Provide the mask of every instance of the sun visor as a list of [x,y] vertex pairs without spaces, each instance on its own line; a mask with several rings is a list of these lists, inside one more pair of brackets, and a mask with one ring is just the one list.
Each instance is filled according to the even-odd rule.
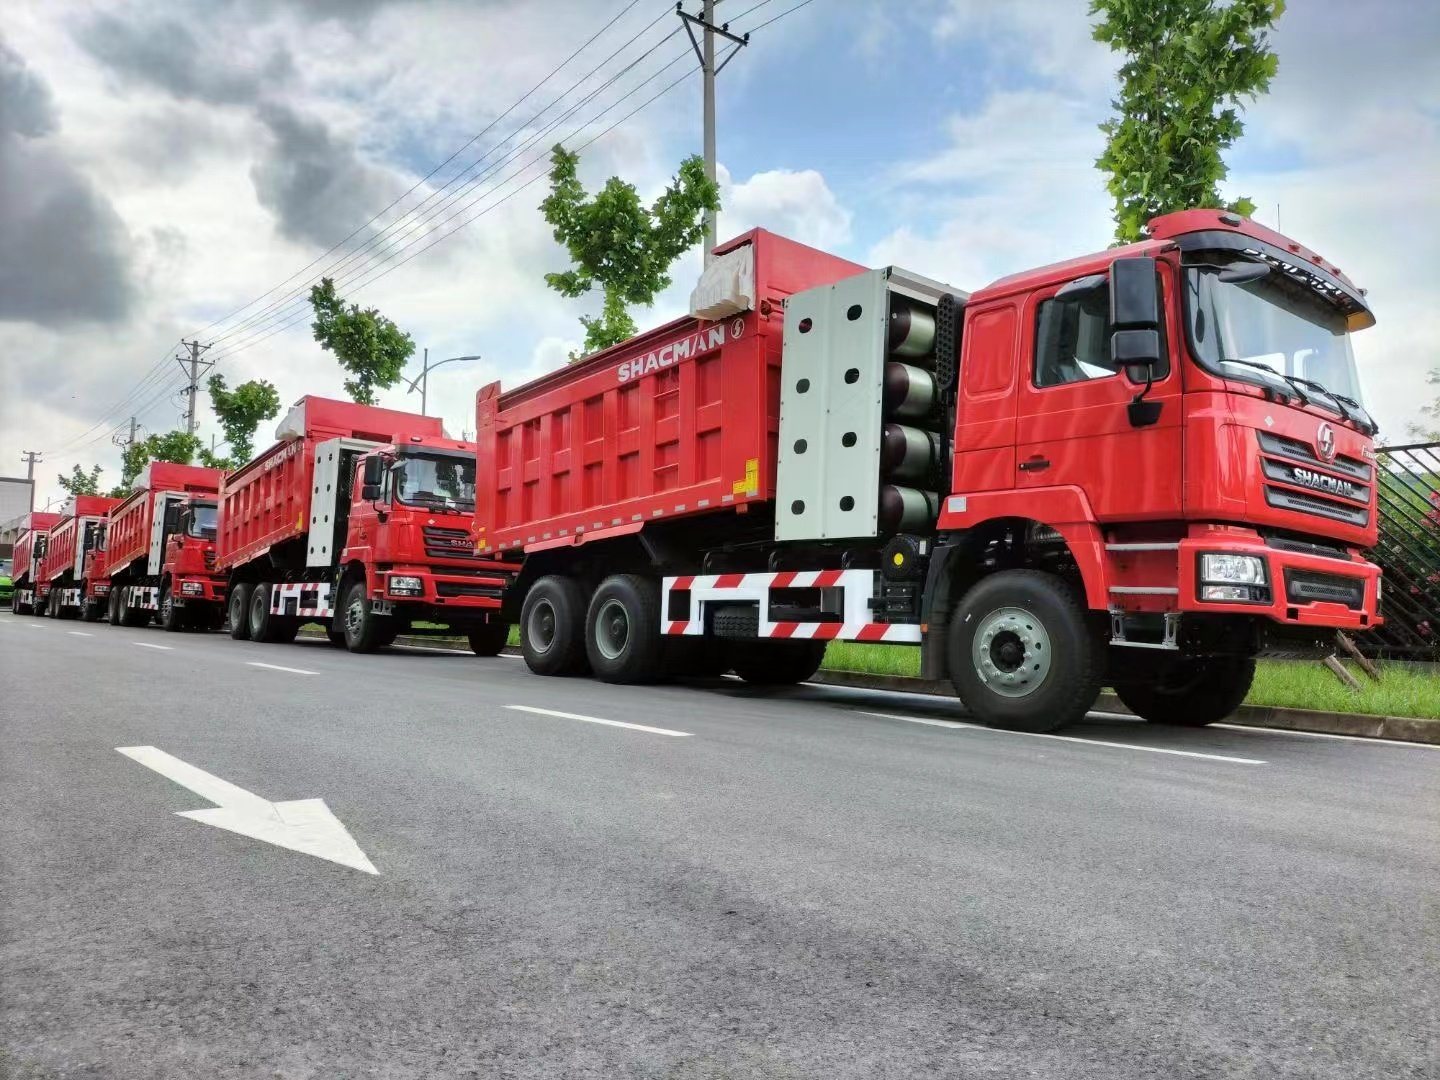
[[746,244],[718,256],[705,268],[690,298],[690,312],[692,316],[707,320],[717,320],[751,310],[755,303],[754,246]]

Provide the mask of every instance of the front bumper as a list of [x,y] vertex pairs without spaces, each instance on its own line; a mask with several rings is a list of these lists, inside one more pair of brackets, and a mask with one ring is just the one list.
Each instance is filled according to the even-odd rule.
[[[488,573],[437,572],[428,568],[396,566],[375,574],[379,588],[372,590],[372,598],[400,605],[424,605],[440,610],[467,609],[476,612],[496,611],[501,607],[509,581],[507,575]],[[418,584],[418,590],[407,588],[401,592],[394,591],[394,579],[414,579],[411,584]]]
[[[1361,558],[1344,558],[1272,546],[1259,536],[1248,537],[1233,535],[1188,538],[1180,542],[1178,603],[1181,612],[1238,615],[1264,618],[1280,624],[1358,630],[1370,629],[1383,623],[1379,611],[1381,568]],[[1246,555],[1261,559],[1266,567],[1267,590],[1260,598],[1244,602],[1222,602],[1201,600],[1200,557],[1207,553]]]
[[226,589],[224,580],[195,576],[181,576],[172,583],[172,597],[178,605],[207,603],[220,604],[224,602]]

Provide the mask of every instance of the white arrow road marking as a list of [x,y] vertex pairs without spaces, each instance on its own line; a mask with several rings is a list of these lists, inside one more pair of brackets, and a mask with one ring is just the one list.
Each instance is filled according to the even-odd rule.
[[690,737],[691,733],[594,717],[566,712],[521,705],[506,705],[505,708],[529,713],[568,719],[674,737]]
[[247,662],[248,666],[252,666],[260,668],[304,675],[318,675],[318,672],[277,665],[261,662]]
[[168,651],[172,651],[173,647],[166,645],[155,644],[146,642],[135,641],[131,643],[139,647]]
[[915,723],[982,731],[1002,735],[1017,735],[1077,743],[1082,745],[1138,751],[1248,765],[1263,765],[1268,763],[1264,760],[1119,742],[1056,734],[1002,729],[955,721],[933,720],[901,715],[854,710],[872,716]]
[[177,813],[182,816],[275,845],[300,852],[372,874],[379,873],[342,824],[327,807],[323,799],[305,799],[273,803],[191,765],[153,746],[119,747],[116,751],[164,776],[218,806]]

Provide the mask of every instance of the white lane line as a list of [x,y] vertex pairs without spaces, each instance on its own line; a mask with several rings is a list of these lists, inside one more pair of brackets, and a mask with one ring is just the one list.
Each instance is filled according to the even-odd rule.
[[156,644],[145,642],[134,641],[133,644],[139,647],[143,647],[158,650],[173,651],[173,647],[166,645]]
[[88,632],[72,631],[66,632],[72,636],[88,637],[92,637],[94,635]]
[[1216,723],[1208,726],[1253,735],[1285,735],[1348,741],[1377,746],[1395,746],[1436,750],[1440,750],[1440,744],[1430,744],[1404,740],[1399,740],[1365,736],[1355,736],[1335,733],[1315,732],[1294,729],[1259,727],[1235,724]]
[[1268,763],[1259,759],[1174,749],[1047,733],[1016,731],[954,721],[936,720],[892,714],[868,713],[868,715],[936,726],[961,728],[986,731],[1004,735],[1018,735],[1077,743],[1083,745],[1131,750],[1249,765],[1263,765]]
[[522,705],[505,705],[507,709],[535,714],[568,719],[674,737],[690,737],[692,733],[600,718],[560,711]]
[[247,662],[247,665],[260,668],[304,675],[318,675],[318,672],[261,662]]

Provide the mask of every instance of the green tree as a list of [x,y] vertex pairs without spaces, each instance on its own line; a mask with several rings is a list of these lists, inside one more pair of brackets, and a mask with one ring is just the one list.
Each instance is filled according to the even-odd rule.
[[132,484],[147,464],[152,461],[163,461],[189,465],[201,451],[201,441],[199,437],[182,430],[174,430],[164,434],[152,434],[127,446],[122,455],[122,470],[120,482],[108,493],[113,497],[124,497],[130,494]]
[[627,309],[633,304],[652,305],[656,294],[672,284],[668,271],[676,258],[699,242],[703,234],[703,214],[720,209],[718,186],[705,176],[703,163],[697,155],[684,159],[673,182],[648,209],[642,205],[634,186],[612,176],[593,198],[588,197],[577,176],[578,155],[556,145],[552,151],[551,192],[540,207],[558,242],[565,246],[576,269],[545,275],[546,283],[566,297],[581,297],[597,285],[603,292],[602,314],[597,318],[583,317],[586,354],[631,337],[637,328]]
[[1092,36],[1126,58],[1119,71],[1119,97],[1112,103],[1118,114],[1100,125],[1108,143],[1096,166],[1111,175],[1106,185],[1115,202],[1116,236],[1121,243],[1142,239],[1144,225],[1154,216],[1177,210],[1223,206],[1248,217],[1255,205],[1246,197],[1223,205],[1217,186],[1228,174],[1222,155],[1244,131],[1238,114],[1243,99],[1253,99],[1267,89],[1279,62],[1269,47],[1269,32],[1285,9],[1282,0],[1091,0],[1090,13],[1098,16]]
[[311,288],[310,301],[316,317],[311,326],[315,339],[325,350],[333,352],[343,369],[354,376],[344,382],[345,390],[356,403],[376,405],[376,389],[389,388],[398,382],[406,362],[416,349],[413,340],[374,308],[362,309],[354,303],[348,306],[336,293],[333,279],[323,278],[321,284]]
[[202,460],[213,467],[228,467],[248,462],[253,455],[253,439],[260,422],[276,417],[280,408],[280,398],[274,385],[264,380],[252,380],[238,385],[232,390],[227,388],[224,377],[217,373],[208,378],[207,387],[214,412],[224,432],[229,448],[228,458],[217,458],[207,450],[201,450]]
[[80,465],[74,464],[69,475],[61,474],[57,476],[57,482],[70,496],[85,495],[94,495],[98,493],[100,476],[103,470],[101,466],[95,464],[87,473]]
[[[1420,412],[1426,419],[1420,423],[1412,423],[1407,426],[1411,437],[1424,441],[1440,441],[1440,397],[1436,397],[1433,401],[1420,407]],[[1429,385],[1440,386],[1440,367],[1429,369],[1426,380]]]

